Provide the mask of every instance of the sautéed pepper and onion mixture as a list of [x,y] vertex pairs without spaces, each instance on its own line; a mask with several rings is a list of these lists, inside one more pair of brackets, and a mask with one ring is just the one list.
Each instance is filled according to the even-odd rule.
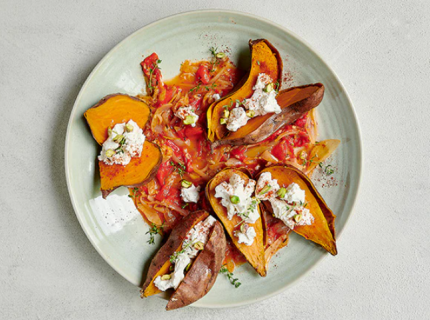
[[[153,115],[144,130],[147,139],[160,146],[163,158],[155,178],[139,188],[130,188],[130,192],[138,209],[147,223],[160,229],[167,234],[182,217],[195,210],[204,209],[210,212],[211,208],[204,194],[205,185],[216,173],[227,167],[238,167],[247,169],[252,175],[271,164],[289,164],[298,168],[310,176],[317,162],[321,160],[312,150],[322,143],[316,141],[317,131],[314,109],[304,115],[293,123],[282,127],[262,142],[252,145],[238,146],[222,145],[212,150],[206,133],[207,123],[206,112],[209,107],[219,97],[223,97],[232,91],[244,75],[225,54],[218,54],[214,51],[212,60],[205,60],[196,62],[184,61],[181,65],[179,74],[171,80],[163,81],[160,65],[162,62],[155,52],[142,61],[141,66],[147,82],[147,95],[139,97],[149,104]],[[291,230],[281,221],[270,216],[266,220],[266,247]],[[200,186],[200,198],[198,203],[184,202],[181,198],[181,182],[184,179],[191,182],[196,186]],[[246,261],[233,244],[228,241],[225,263],[230,271]],[[195,126],[185,125],[183,120],[174,115],[181,106],[191,106],[199,117]]]

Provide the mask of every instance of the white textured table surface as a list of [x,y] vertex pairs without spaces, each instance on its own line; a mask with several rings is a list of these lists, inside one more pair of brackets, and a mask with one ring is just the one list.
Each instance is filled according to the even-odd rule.
[[[428,235],[430,223],[430,143],[429,81],[430,77],[430,3],[426,1],[380,1],[380,5],[370,1],[230,1],[220,0],[207,6],[198,1],[83,1],[64,2],[44,0],[31,2],[1,0],[0,5],[0,180],[0,319],[184,319],[195,318],[218,319],[341,319],[430,319],[430,239]],[[206,8],[218,8],[244,11],[267,18],[292,30],[310,43],[339,75],[354,103],[362,130],[364,163],[361,189],[352,218],[338,241],[339,255],[326,259],[294,286],[278,296],[260,303],[239,308],[218,310],[189,308],[167,314],[164,310],[165,302],[155,298],[142,301],[136,288],[121,277],[102,259],[88,241],[77,220],[69,200],[64,173],[64,142],[68,118],[79,89],[95,65],[114,45],[137,29],[160,18],[181,12]]]

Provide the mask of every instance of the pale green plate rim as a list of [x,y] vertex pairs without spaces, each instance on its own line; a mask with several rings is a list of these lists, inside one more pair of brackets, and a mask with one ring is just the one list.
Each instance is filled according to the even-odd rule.
[[[351,188],[356,191],[351,197],[349,208],[344,211],[348,213],[343,228],[337,232],[336,236],[338,241],[340,235],[347,225],[353,211],[360,188],[360,184],[362,177],[362,171],[363,155],[362,148],[361,131],[355,110],[351,100],[343,84],[335,72],[307,42],[295,33],[282,26],[267,19],[247,13],[231,10],[222,10],[211,9],[207,10],[199,10],[189,11],[169,16],[151,23],[135,31],[120,42],[107,53],[94,68],[83,85],[76,99],[71,112],[67,128],[65,143],[65,171],[68,190],[73,207],[78,220],[87,237],[95,249],[112,268],[131,283],[133,283],[129,278],[100,248],[92,237],[92,235],[78,213],[73,192],[71,185],[69,173],[68,154],[72,123],[80,100],[86,87],[98,70],[101,65],[125,42],[144,29],[154,26],[162,22],[179,17],[197,15],[201,13],[233,14],[242,16],[251,19],[261,21],[281,30],[297,41],[302,43],[305,48],[313,53],[330,72],[339,84],[348,102],[347,106],[350,110],[353,117],[352,120],[357,130],[357,153],[360,159],[356,159],[357,163],[357,178],[355,184]],[[310,271],[325,258],[329,255],[327,253],[320,258],[307,270],[287,285],[278,290],[265,294],[258,298],[237,303],[232,303],[227,306],[220,304],[205,304],[201,303],[191,306],[207,308],[215,308],[236,307],[264,300],[274,296],[284,291],[293,285]]]

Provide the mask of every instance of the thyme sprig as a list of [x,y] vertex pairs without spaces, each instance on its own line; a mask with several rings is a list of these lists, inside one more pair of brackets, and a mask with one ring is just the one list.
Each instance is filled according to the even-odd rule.
[[135,187],[133,189],[133,194],[129,194],[128,197],[133,198],[137,197],[136,196],[136,192],[137,194],[138,189],[139,188]]
[[149,88],[152,90],[154,87],[152,85],[152,77],[155,70],[156,69],[162,70],[161,69],[159,66],[159,64],[163,61],[159,59],[153,64],[153,68],[150,68],[149,80],[148,87]]
[[186,170],[186,166],[180,162],[176,163],[174,161],[170,161],[170,165],[175,168],[175,169],[179,174],[182,178]]
[[324,168],[322,161],[321,163],[320,161],[319,166],[327,176],[329,176],[333,174],[334,172],[333,166],[332,165],[328,165]]
[[220,273],[222,273],[226,275],[229,280],[231,284],[235,286],[235,288],[237,288],[242,284],[240,283],[238,278],[234,278],[234,274],[232,272],[228,271],[228,269],[226,265],[223,265],[220,270]]
[[159,227],[153,223],[152,223],[151,227],[148,232],[145,233],[148,234],[149,232],[150,238],[147,242],[149,244],[155,244],[155,235],[157,234],[161,234],[163,231],[164,225],[164,221],[163,224]]
[[174,263],[180,254],[183,254],[185,251],[187,249],[194,244],[193,242],[189,241],[183,248],[182,250],[174,252],[170,257],[170,259],[169,259],[171,263]]

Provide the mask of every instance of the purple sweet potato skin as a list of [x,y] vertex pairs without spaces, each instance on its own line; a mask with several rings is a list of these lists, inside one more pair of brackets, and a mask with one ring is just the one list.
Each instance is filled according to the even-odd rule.
[[151,283],[157,273],[164,264],[165,262],[169,260],[171,256],[182,244],[186,236],[196,223],[205,219],[210,215],[207,212],[202,210],[200,210],[191,213],[184,217],[179,223],[172,231],[169,237],[166,242],[159,250],[151,262],[146,278],[144,285],[142,287],[142,291],[143,293]]
[[220,222],[216,221],[209,239],[203,251],[199,253],[185,277],[177,289],[172,295],[166,307],[166,310],[172,310],[187,306],[201,298],[209,292],[215,282],[225,257],[226,243],[226,237],[222,226]]

